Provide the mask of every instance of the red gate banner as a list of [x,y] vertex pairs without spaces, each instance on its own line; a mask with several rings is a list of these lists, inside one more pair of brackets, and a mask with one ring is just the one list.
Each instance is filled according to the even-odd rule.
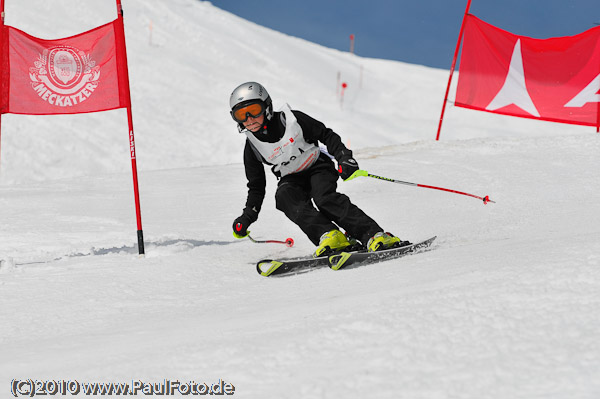
[[26,114],[70,114],[94,112],[126,107],[127,114],[137,227],[138,249],[140,256],[145,255],[141,216],[136,157],[123,17],[123,10],[121,0],[116,0],[118,16],[114,21],[83,33],[63,39],[47,40],[36,38],[20,30],[4,24],[4,0],[0,1],[0,116],[5,113]]
[[39,39],[11,26],[5,26],[3,31],[4,49],[4,72],[3,76],[1,113],[28,114],[70,114],[102,111],[128,106],[128,78],[122,65],[118,27],[119,19],[86,32],[68,38],[53,40]]
[[536,39],[516,35],[493,26],[472,15],[467,15],[455,105],[463,107],[508,115],[574,124],[599,126],[600,84],[600,27],[596,27],[574,36],[545,39]]

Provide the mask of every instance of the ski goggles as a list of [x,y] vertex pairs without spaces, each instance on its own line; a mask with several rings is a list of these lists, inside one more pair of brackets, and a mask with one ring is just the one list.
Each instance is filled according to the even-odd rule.
[[239,123],[247,122],[248,117],[256,118],[262,115],[265,111],[265,105],[261,102],[256,102],[258,103],[253,103],[242,106],[238,108],[234,108],[231,112],[231,114],[234,120]]

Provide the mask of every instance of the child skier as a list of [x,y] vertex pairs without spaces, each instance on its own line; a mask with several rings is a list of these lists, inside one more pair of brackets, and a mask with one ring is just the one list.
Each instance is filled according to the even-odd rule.
[[[248,234],[248,227],[257,220],[265,196],[266,178],[263,164],[269,165],[279,180],[275,196],[277,208],[299,227],[317,247],[313,256],[322,256],[341,251],[356,244],[356,240],[348,240],[347,236],[338,229],[342,228],[351,237],[358,240],[371,251],[409,244],[386,232],[371,218],[349,200],[347,196],[336,191],[338,175],[345,181],[352,179],[359,167],[350,150],[343,145],[340,136],[320,122],[297,110],[292,111],[287,103],[280,112],[273,112],[272,101],[266,89],[258,82],[247,82],[237,87],[230,96],[231,116],[238,125],[238,131],[246,135],[244,161],[248,192],[246,204],[242,214],[233,222],[233,233],[236,238],[245,238]],[[318,142],[325,144],[328,153],[334,156],[338,165],[337,172],[330,157],[320,150]]]

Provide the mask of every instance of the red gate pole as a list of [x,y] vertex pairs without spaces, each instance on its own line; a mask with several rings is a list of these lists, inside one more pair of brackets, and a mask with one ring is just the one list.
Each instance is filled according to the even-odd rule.
[[450,74],[446,91],[443,103],[439,124],[437,132],[436,140],[439,140],[445,110],[450,88],[453,75],[455,68],[456,62],[458,55],[463,34],[465,22],[471,5],[471,0],[468,0],[465,12],[463,18],[460,30],[457,44],[454,55],[453,61],[451,67]]
[[119,25],[120,46],[122,54],[122,66],[124,69],[124,74],[127,79],[127,114],[129,130],[130,153],[131,159],[133,179],[134,192],[136,212],[138,245],[139,255],[143,256],[145,252],[142,226],[140,204],[137,169],[135,145],[133,125],[132,111],[127,60],[123,19],[123,11],[121,3],[121,0],[116,0],[118,15]]
[[598,102],[597,103],[597,114],[596,125],[596,129],[597,133],[600,133],[600,101]]
[[[4,45],[3,47],[4,35],[5,12],[4,10],[5,0],[0,0],[0,41],[0,87],[1,87],[4,80],[4,57],[9,55],[3,53]],[[0,161],[1,159],[1,116],[2,114],[0,109]]]

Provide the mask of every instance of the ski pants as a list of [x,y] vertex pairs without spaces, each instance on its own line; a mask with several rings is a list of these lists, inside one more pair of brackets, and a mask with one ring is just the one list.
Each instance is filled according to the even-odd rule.
[[314,245],[318,245],[321,235],[334,229],[343,228],[350,236],[359,240],[362,244],[366,244],[370,237],[383,230],[376,222],[350,201],[347,195],[336,192],[338,175],[331,160],[320,158],[307,170],[282,177],[279,181],[275,196],[277,209],[281,211],[305,233]]

